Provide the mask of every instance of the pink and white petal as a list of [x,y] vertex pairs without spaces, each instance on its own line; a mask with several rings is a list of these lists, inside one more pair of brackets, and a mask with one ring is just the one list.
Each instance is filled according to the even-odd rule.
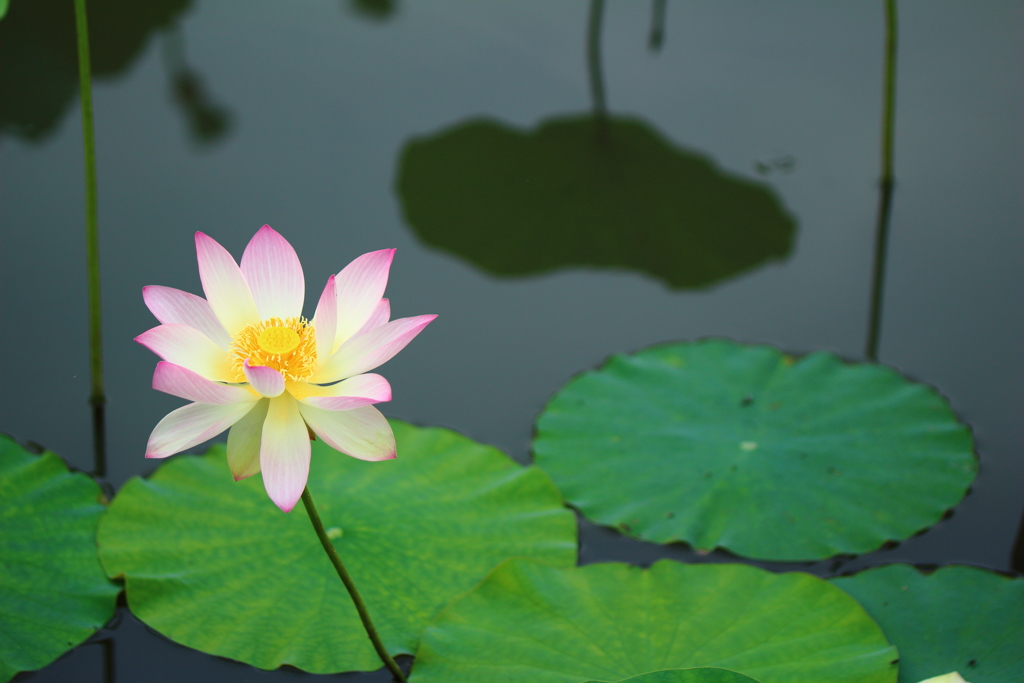
[[299,409],[307,424],[326,444],[339,451],[355,458],[368,461],[380,461],[396,458],[396,446],[393,432],[386,418],[372,405],[344,411],[331,411],[300,403]]
[[312,385],[292,386],[290,390],[295,397],[303,403],[327,410],[347,410],[391,400],[392,393],[390,385],[384,377],[370,372],[327,386]]
[[258,398],[245,388],[238,386],[230,386],[211,381],[187,368],[162,360],[157,365],[154,373],[152,385],[154,389],[198,403],[224,405],[246,402],[255,402]]
[[353,337],[385,324],[390,320],[390,301],[386,298],[382,298],[368,320],[363,326]]
[[263,426],[260,456],[260,464],[266,490],[272,501],[285,512],[289,512],[301,496],[308,478],[311,448],[308,431],[298,408],[299,404],[291,395],[286,394],[269,400],[269,409]]
[[219,434],[242,418],[254,405],[247,402],[225,405],[216,405],[193,403],[174,410],[163,418],[157,425],[150,436],[145,455],[148,458],[164,458],[187,449],[205,441]]
[[261,319],[273,317],[288,318],[302,315],[305,288],[302,267],[295,251],[285,239],[268,225],[264,225],[249,242],[242,256],[240,268],[254,299]]
[[432,321],[438,316],[424,315],[392,321],[353,338],[336,351],[308,381],[315,383],[325,384],[364,373],[377,367],[396,355]]
[[168,362],[184,367],[210,380],[221,381],[234,381],[235,375],[229,355],[204,334],[195,328],[182,324],[165,324],[148,330],[134,339]]
[[206,297],[219,321],[232,337],[248,325],[260,322],[261,319],[249,287],[239,267],[229,253],[218,242],[198,231],[195,238],[200,275]]
[[236,482],[260,472],[260,452],[264,422],[268,412],[270,399],[262,399],[255,403],[250,411],[230,428],[227,444],[227,461],[231,472]]
[[390,268],[395,252],[393,248],[363,254],[338,273],[336,280],[338,313],[337,314],[337,328],[332,351],[337,349],[363,327],[377,306],[386,288]]
[[333,350],[334,340],[337,324],[337,302],[335,276],[331,275],[328,279],[327,283],[319,300],[313,321],[314,330],[316,335],[316,350],[318,359],[327,359]]
[[214,313],[208,301],[196,295],[173,288],[161,286],[147,286],[142,289],[145,304],[160,322],[166,324],[184,324],[195,328],[202,332],[219,346],[226,351],[230,349],[232,339]]
[[327,410],[336,411],[347,411],[381,402],[371,398],[354,396],[340,396],[338,397],[312,397],[301,402],[304,404]]
[[262,366],[251,366],[247,359],[243,365],[243,371],[251,387],[260,394],[265,397],[272,398],[281,395],[285,389],[285,380],[281,373],[273,368]]

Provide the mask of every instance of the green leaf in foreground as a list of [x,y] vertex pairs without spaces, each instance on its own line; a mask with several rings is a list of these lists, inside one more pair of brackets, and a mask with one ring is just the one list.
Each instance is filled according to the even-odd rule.
[[[621,683],[758,683],[755,679],[733,671],[712,667],[700,667],[702,668],[681,669],[658,671],[640,675],[618,682]],[[590,681],[586,683],[602,683],[598,681]]]
[[804,573],[776,574],[741,564],[683,564],[662,559],[647,570],[623,564],[599,564],[570,568],[558,568],[518,558],[500,565],[478,586],[444,610],[425,631],[410,683],[447,683],[451,681],[486,681],[490,683],[577,683],[584,680],[617,681],[646,672],[677,668],[716,667],[731,669],[766,683],[895,683],[897,654],[874,622],[851,597],[822,580]]
[[[110,576],[125,576],[128,603],[136,616],[168,638],[195,649],[269,669],[288,664],[315,673],[378,669],[381,665],[368,640],[349,597],[319,543],[302,505],[285,515],[268,499],[259,476],[235,483],[228,470],[222,445],[201,457],[175,456],[147,480],[133,479],[121,490],[99,530],[101,558]],[[444,605],[470,588],[501,560],[520,554],[567,566],[576,561],[576,522],[547,476],[536,468],[523,468],[495,449],[474,442],[451,431],[393,422],[399,458],[372,464],[342,455],[314,441],[309,487],[328,532],[355,581],[390,654],[414,653],[422,629]]]
[[96,528],[104,509],[100,487],[86,474],[70,472],[64,462],[51,451],[36,457],[7,437],[0,434],[0,681],[7,681],[18,672],[42,668],[89,637],[113,616],[119,588],[108,580],[97,557]]
[[1024,578],[1010,578],[986,570],[965,566],[946,566],[926,575],[909,565],[893,564],[832,580],[833,584],[845,590],[859,601],[900,651],[900,683],[912,683],[957,670],[969,683],[1018,683],[1024,680]]
[[576,376],[551,401],[538,420],[534,449],[536,463],[550,474],[567,499],[588,518],[646,540],[662,543],[684,541],[702,550],[722,547],[743,556],[782,561],[819,559],[841,553],[860,554],[876,549],[889,539],[904,539],[936,523],[966,492],[977,470],[970,430],[957,421],[947,402],[929,387],[908,381],[887,366],[847,363],[824,351],[796,359],[768,346],[751,346],[720,339],[655,346],[631,355],[615,355],[602,368]]

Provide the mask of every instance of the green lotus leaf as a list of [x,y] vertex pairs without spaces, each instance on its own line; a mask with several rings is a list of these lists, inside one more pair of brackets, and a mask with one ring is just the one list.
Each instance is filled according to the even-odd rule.
[[707,155],[678,147],[644,121],[624,117],[598,118],[586,115],[548,120],[528,132],[486,119],[467,122],[432,136],[411,141],[402,151],[396,185],[407,223],[424,243],[455,255],[488,272],[506,277],[546,272],[570,266],[625,268],[644,272],[675,289],[703,288],[790,254],[797,226],[770,185],[723,171]]
[[802,573],[777,574],[742,564],[683,564],[663,559],[647,569],[621,564],[598,564],[561,569],[530,560],[514,559],[499,566],[474,589],[445,609],[424,633],[410,683],[438,683],[482,681],[489,683],[577,683],[581,681],[617,681],[647,672],[676,668],[717,667],[729,669],[768,683],[896,683],[896,653],[875,623],[852,598],[821,579]]
[[909,565],[893,564],[861,572],[853,576],[833,579],[833,584],[848,592],[862,604],[900,651],[900,683],[913,683],[955,671],[971,683],[1018,683],[1024,680],[1024,578],[1011,578],[986,570],[965,566],[947,566],[925,575]]
[[[648,673],[621,681],[618,683],[759,683],[754,679],[734,671],[713,667],[702,667],[698,668],[667,670]],[[602,683],[599,681],[589,681],[586,683]]]
[[768,346],[751,346],[720,339],[655,346],[631,355],[615,355],[602,368],[575,376],[550,402],[538,420],[534,444],[535,462],[550,474],[567,499],[588,518],[646,540],[662,543],[684,541],[703,551],[721,547],[744,556],[777,561],[813,560],[841,553],[859,554],[874,550],[890,539],[904,539],[934,524],[964,496],[978,470],[970,431],[956,419],[947,402],[929,387],[909,381],[883,365],[847,363],[823,351],[797,359]]
[[48,451],[39,456],[29,453],[11,439],[0,434],[0,681],[7,681],[18,672],[42,668],[89,637],[113,617],[119,587],[108,580],[97,557],[96,528],[105,507],[102,493],[96,482],[86,474],[70,472],[61,458]]
[[[222,445],[199,457],[177,456],[169,460],[148,479],[131,479],[116,498],[99,531],[101,559],[110,576],[125,576],[127,600],[135,616],[172,640],[201,651],[270,669],[286,664],[317,673],[381,668],[350,599],[318,541],[302,505],[285,515],[268,498],[259,477],[233,482]],[[393,421],[399,458],[377,463],[355,460],[314,441],[308,486],[327,530],[353,578],[390,653],[414,653],[422,628],[451,600],[471,587],[508,556],[529,556],[566,566],[576,563],[576,520],[547,476],[537,468],[523,468],[502,453],[445,429],[421,428]]]

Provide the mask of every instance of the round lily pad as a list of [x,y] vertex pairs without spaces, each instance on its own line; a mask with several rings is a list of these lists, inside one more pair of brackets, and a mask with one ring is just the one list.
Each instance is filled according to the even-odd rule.
[[[754,679],[736,672],[714,667],[702,667],[698,668],[658,671],[640,675],[618,682],[621,683],[759,683]],[[586,683],[602,683],[598,681],[590,681]]]
[[617,681],[644,673],[676,668],[707,667],[726,668],[768,683],[896,683],[896,652],[874,622],[854,600],[825,581],[804,573],[777,574],[742,564],[684,564],[663,559],[646,569],[615,563],[560,569],[531,560],[513,559],[499,566],[478,586],[444,610],[425,631],[410,683],[447,683],[451,681],[487,681],[491,683],[577,683],[581,681]]
[[7,681],[18,672],[42,668],[89,637],[113,616],[120,588],[107,579],[97,556],[96,528],[105,507],[98,483],[83,473],[71,473],[61,458],[48,451],[39,456],[27,452],[10,438],[0,434],[0,681]]
[[704,287],[790,255],[797,226],[771,186],[720,169],[708,155],[678,147],[648,124],[633,118],[581,116],[547,120],[538,129],[523,131],[494,121],[475,120],[407,144],[402,153],[396,183],[407,223],[424,243],[455,255],[496,275],[525,275],[574,266],[624,268],[644,272],[675,289]]
[[948,566],[926,574],[906,564],[893,564],[861,572],[853,576],[833,579],[832,583],[856,597],[900,651],[900,683],[913,683],[954,671],[971,683],[1012,683],[1024,681],[1024,578],[1010,578],[990,571],[968,566]]
[[859,554],[876,549],[889,539],[904,539],[934,524],[965,495],[978,469],[971,434],[956,418],[946,401],[929,387],[909,381],[890,368],[873,364],[853,364],[821,351],[796,359],[772,347],[744,345],[721,338],[665,345],[611,358],[604,367],[575,376],[550,402],[538,420],[534,444],[535,462],[550,474],[567,499],[590,519],[643,539],[661,543],[684,541],[703,551],[721,547],[744,556],[777,561],[814,560],[842,553]]
[[[269,499],[258,476],[235,483],[226,464],[225,448],[216,445],[206,455],[172,457],[148,479],[133,479],[120,491],[99,530],[101,559],[110,576],[124,576],[129,606],[137,617],[172,640],[201,651],[273,670],[285,663],[315,674],[381,668],[349,597],[318,540],[303,506],[283,514]],[[523,555],[566,566],[576,563],[576,520],[547,476],[537,468],[523,468],[497,450],[447,430],[393,422],[399,458],[382,462],[366,462],[343,455],[315,441],[308,486],[328,533],[358,587],[390,654],[414,653],[422,629],[443,606],[478,582],[492,568],[507,557]]]

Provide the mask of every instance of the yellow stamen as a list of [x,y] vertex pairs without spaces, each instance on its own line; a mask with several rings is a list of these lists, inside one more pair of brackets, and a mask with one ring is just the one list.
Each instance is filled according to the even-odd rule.
[[298,333],[287,327],[276,326],[266,328],[260,335],[257,342],[260,348],[268,353],[276,355],[281,355],[289,353],[299,346],[300,340]]
[[306,379],[312,375],[316,368],[316,351],[315,330],[305,318],[297,317],[283,319],[275,317],[246,327],[232,340],[231,352],[237,382],[246,382],[243,365],[247,359],[250,366],[266,366],[276,369],[289,380],[298,381]]

